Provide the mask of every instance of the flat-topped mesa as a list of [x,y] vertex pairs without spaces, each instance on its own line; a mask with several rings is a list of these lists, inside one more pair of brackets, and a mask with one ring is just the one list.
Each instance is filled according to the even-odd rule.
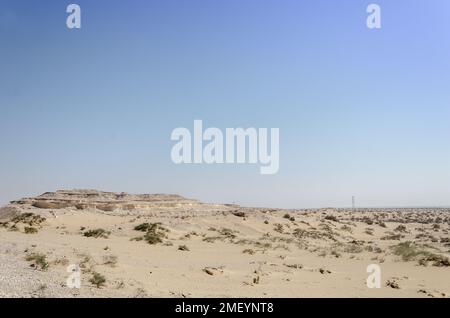
[[12,201],[8,207],[31,209],[55,210],[64,209],[74,209],[79,210],[92,209],[96,209],[101,211],[110,212],[117,210],[123,212],[135,210],[147,210],[175,208],[195,208],[209,206],[197,200],[189,199],[173,194],[135,194],[107,192],[81,189],[83,190],[59,190],[55,192],[47,192],[36,197],[24,198],[16,201]]

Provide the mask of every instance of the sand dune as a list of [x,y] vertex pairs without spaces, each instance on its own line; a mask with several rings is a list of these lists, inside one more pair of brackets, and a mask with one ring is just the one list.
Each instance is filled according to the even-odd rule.
[[[401,209],[339,209],[291,210],[241,207],[236,205],[208,204],[174,195],[135,195],[87,190],[64,190],[15,201],[0,210],[0,297],[450,297],[450,209],[439,208]],[[366,281],[369,274],[365,271],[369,264],[378,264],[381,269],[381,288],[367,288]],[[69,275],[67,268],[71,263],[81,267],[81,288],[68,288],[65,283]]]

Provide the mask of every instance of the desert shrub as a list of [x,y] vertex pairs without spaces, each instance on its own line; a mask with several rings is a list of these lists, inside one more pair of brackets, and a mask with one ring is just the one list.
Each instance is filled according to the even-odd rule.
[[233,212],[233,216],[234,215],[238,217],[244,217],[246,216],[244,212],[240,211],[236,211],[238,212]]
[[160,224],[162,223],[143,223],[133,228],[138,231],[146,232],[146,233],[143,237],[139,238],[135,238],[134,240],[141,241],[139,240],[144,240],[148,243],[154,245],[152,244],[162,243],[164,238],[168,237],[167,236],[166,234],[169,230],[165,228]]
[[272,244],[267,242],[264,243],[257,241],[253,244],[257,247],[265,249],[268,249],[272,247]]
[[86,237],[103,238],[108,238],[110,232],[100,228],[99,229],[89,230],[83,233],[84,236]]
[[256,252],[252,249],[245,249],[241,252],[245,254],[254,255],[255,253]]
[[433,266],[444,267],[450,266],[450,262],[448,258],[441,255],[435,254],[428,251],[422,249],[411,241],[406,241],[408,242],[403,242],[396,245],[392,247],[394,255],[401,256],[402,260],[406,261],[410,261],[419,258],[419,265],[427,265],[428,262],[432,262]]
[[339,222],[339,220],[333,215],[328,215],[323,219],[336,222]]
[[377,253],[381,253],[384,251],[379,247],[374,247],[373,252]]
[[21,223],[28,224],[29,226],[38,225],[42,223],[46,220],[44,217],[37,215],[33,213],[23,213],[19,215],[18,215],[11,219],[11,222],[16,223],[14,224]]
[[226,237],[227,238],[233,239],[236,238],[236,235],[235,235],[233,230],[227,228],[223,228],[218,231],[219,233],[220,234]]
[[49,266],[49,264],[46,259],[46,255],[39,253],[31,253],[26,256],[26,261],[33,262],[34,266],[42,270],[47,270]]
[[336,250],[332,250],[331,253],[331,255],[335,256],[337,258],[341,257],[341,254]]
[[207,237],[203,238],[203,241],[210,243],[214,243],[217,240],[222,240],[225,238],[222,236],[209,236],[211,237]]
[[284,228],[282,224],[281,224],[278,223],[274,225],[274,231],[275,231],[281,234],[284,232]]
[[351,244],[347,244],[344,248],[344,252],[351,253],[360,253],[362,252],[364,248],[358,244],[350,243]]
[[288,219],[292,218],[291,217],[287,212],[286,214],[284,214],[283,218]]
[[178,248],[178,250],[183,251],[189,251],[189,248],[185,245],[179,245]]
[[407,242],[402,242],[392,247],[392,248],[394,255],[401,256],[402,260],[405,261],[409,261],[424,253],[424,251],[418,249],[418,248],[414,243],[410,241],[405,241]]
[[160,226],[161,223],[143,223],[134,227],[134,230],[139,231],[145,232],[150,230],[151,231],[156,230],[158,226]]
[[227,228],[221,228],[220,230],[216,230],[220,235],[215,236],[207,237],[204,238],[203,241],[211,243],[215,242],[216,240],[220,240],[222,241],[226,239],[228,239],[231,241],[236,238],[235,231],[232,230]]
[[397,282],[394,280],[389,280],[386,282],[386,286],[390,287],[394,289],[400,289],[400,287],[398,283],[399,282]]
[[99,288],[105,285],[106,281],[106,279],[104,276],[97,272],[93,272],[92,275],[91,279],[89,279],[89,282],[96,286],[98,288]]
[[291,268],[298,269],[302,269],[303,267],[303,265],[301,264],[284,264],[286,267]]
[[427,262],[432,262],[432,265],[438,267],[446,267],[450,266],[450,261],[448,258],[441,255],[439,255],[431,253],[427,253],[427,255],[426,255],[419,260],[419,265],[425,265],[425,266],[429,263]]
[[36,228],[32,227],[25,227],[24,230],[25,234],[35,234],[39,231]]
[[159,234],[155,232],[151,231],[148,231],[143,237],[144,240],[148,243],[152,245],[159,243],[162,243],[162,236]]
[[373,223],[373,222],[369,217],[365,216],[366,217],[363,217],[361,221],[367,224],[368,225],[372,225]]
[[394,231],[399,232],[404,232],[402,233],[406,232],[407,229],[406,226],[402,225],[397,226],[394,230]]

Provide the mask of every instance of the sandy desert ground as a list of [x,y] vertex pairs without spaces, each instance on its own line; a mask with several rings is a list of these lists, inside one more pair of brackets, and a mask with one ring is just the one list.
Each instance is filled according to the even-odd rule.
[[[450,209],[441,208],[399,209],[333,209],[290,210],[261,208],[247,208],[234,205],[208,204],[174,195],[134,195],[86,190],[64,190],[15,201],[0,210],[0,297],[450,297]],[[366,281],[369,274],[365,271],[369,264],[378,264],[381,269],[381,288],[367,288]],[[66,283],[69,274],[66,269],[72,264],[77,264],[81,269],[81,288],[69,288]]]

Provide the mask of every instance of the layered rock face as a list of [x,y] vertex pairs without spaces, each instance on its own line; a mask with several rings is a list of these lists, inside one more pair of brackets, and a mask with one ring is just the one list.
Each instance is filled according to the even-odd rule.
[[36,197],[26,198],[11,202],[8,206],[0,209],[0,218],[8,218],[22,212],[32,212],[40,214],[50,214],[55,215],[69,211],[94,210],[101,213],[120,214],[147,214],[152,212],[187,211],[195,209],[200,211],[209,210],[228,209],[223,205],[215,205],[205,204],[199,201],[185,198],[179,195],[167,194],[135,194],[107,192],[81,189],[83,190],[59,190],[55,192],[47,192]]

